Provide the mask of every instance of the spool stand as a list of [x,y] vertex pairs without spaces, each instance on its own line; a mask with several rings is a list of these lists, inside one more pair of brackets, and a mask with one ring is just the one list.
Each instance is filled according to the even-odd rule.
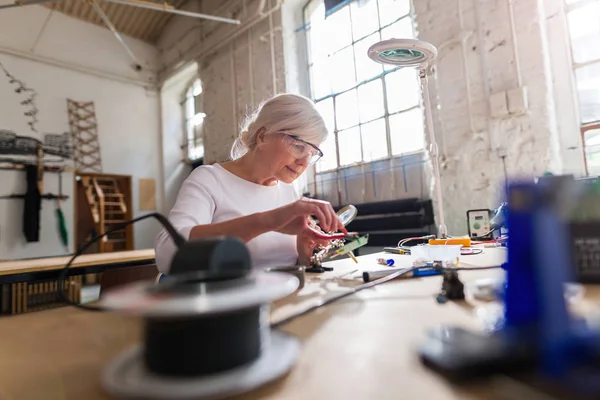
[[271,330],[269,320],[269,303],[294,292],[299,284],[298,278],[288,273],[252,271],[248,250],[242,242],[232,239],[185,242],[174,258],[169,276],[158,285],[139,283],[116,289],[108,293],[101,301],[102,307],[127,314],[141,316],[144,320],[143,343],[123,354],[111,363],[103,378],[103,385],[110,394],[120,397],[154,399],[216,399],[246,392],[284,375],[293,365],[299,352],[299,340],[284,333]]

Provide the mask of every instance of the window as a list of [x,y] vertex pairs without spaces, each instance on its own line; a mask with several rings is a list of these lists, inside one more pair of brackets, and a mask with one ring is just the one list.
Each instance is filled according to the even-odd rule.
[[571,50],[579,107],[581,130],[588,173],[600,174],[600,145],[598,134],[600,126],[600,0],[566,0],[567,20],[571,43]]
[[422,150],[424,146],[424,134],[420,87],[417,70],[413,68],[400,68],[376,63],[366,56],[368,48],[378,41],[394,38],[414,38],[410,0],[354,0],[339,8],[326,18],[324,0],[312,0],[303,8],[308,44],[308,64],[311,95],[325,119],[331,134],[322,147],[324,156],[316,165],[318,172]]
[[185,146],[188,160],[193,162],[202,159],[204,155],[203,137],[202,128],[205,115],[202,111],[202,88],[200,80],[195,80],[186,92],[184,104],[186,124],[186,144]]

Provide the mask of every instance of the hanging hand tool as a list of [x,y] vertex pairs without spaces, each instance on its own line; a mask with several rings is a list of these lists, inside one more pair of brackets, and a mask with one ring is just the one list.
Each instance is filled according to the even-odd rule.
[[59,233],[61,241],[68,254],[68,231],[66,226],[66,222],[60,205],[60,201],[62,196],[62,174],[63,173],[59,172],[59,194],[56,200],[56,212],[58,228]]

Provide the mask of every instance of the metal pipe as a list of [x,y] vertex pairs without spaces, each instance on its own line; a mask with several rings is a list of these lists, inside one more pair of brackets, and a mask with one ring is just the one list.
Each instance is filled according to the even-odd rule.
[[522,77],[520,65],[520,61],[518,51],[518,42],[516,28],[515,23],[514,4],[514,0],[508,0],[508,7],[509,19],[511,31],[511,36],[513,44],[513,53],[515,69],[516,76],[517,82],[517,87],[520,88],[522,87]]
[[116,29],[108,17],[100,7],[95,0],[91,0],[91,4],[93,8],[103,21],[105,24],[121,44],[124,48],[132,60],[134,61],[136,70],[141,70],[141,65],[129,47],[125,42]]
[[211,20],[239,25],[242,22],[239,20],[215,16],[199,13],[182,10],[174,9],[166,9],[159,5],[154,6],[146,3],[135,3],[125,0],[105,0],[110,2],[132,6],[170,13],[180,15]]
[[62,60],[52,58],[32,53],[6,47],[0,45],[0,54],[4,54],[31,61],[42,63],[48,65],[73,71],[104,79],[140,86],[152,91],[157,90],[157,84],[147,79],[133,78],[116,73],[95,69],[88,66],[74,64],[66,62]]
[[11,8],[22,7],[32,5],[47,3],[54,2],[59,2],[62,0],[34,0],[34,1],[19,3],[0,5],[0,9],[6,9]]
[[431,105],[429,95],[427,75],[428,69],[424,69],[419,72],[421,84],[423,90],[423,94],[426,118],[426,124],[429,136],[431,152],[430,152],[434,171],[435,187],[437,204],[439,225],[438,236],[441,238],[447,238],[447,228],[445,224],[445,220],[441,186],[441,180],[439,166],[439,152],[435,136],[432,115]]

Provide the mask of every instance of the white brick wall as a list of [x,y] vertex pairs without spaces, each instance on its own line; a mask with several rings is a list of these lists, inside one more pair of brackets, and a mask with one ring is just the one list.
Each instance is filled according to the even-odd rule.
[[[546,26],[546,13],[543,1],[514,1],[513,19],[516,37],[511,34],[511,20],[508,0],[496,1],[459,0],[445,2],[433,1],[414,1],[419,38],[432,42],[440,50],[436,68],[436,78],[432,84],[432,102],[437,101],[439,109],[435,114],[436,130],[442,144],[444,163],[442,183],[448,228],[452,234],[466,233],[465,212],[468,208],[494,207],[500,200],[504,176],[502,163],[497,151],[499,147],[506,155],[508,175],[526,177],[539,175],[547,171],[558,172],[562,171],[566,142],[570,146],[574,140],[566,141],[560,138],[576,135],[573,119],[557,121],[557,108],[554,102],[559,98],[571,113],[574,105],[565,92],[567,77],[554,76],[553,72],[570,72],[550,54],[565,53],[565,43],[549,43],[549,30],[555,37],[561,34]],[[490,95],[519,87],[519,79],[527,91],[529,107],[524,115],[508,115],[493,119],[488,108]],[[581,174],[581,155],[577,156],[571,151],[567,170]]]
[[[204,93],[204,110],[206,114],[204,130],[205,163],[221,162],[228,158],[231,146],[238,133],[240,124],[247,113],[253,111],[261,102],[276,93],[286,91],[283,55],[283,45],[280,9],[265,16],[259,16],[261,0],[227,1],[204,1],[200,3],[199,9],[204,13],[240,19],[243,23],[239,26],[210,21],[196,22],[196,27],[179,25],[185,17],[174,17],[167,27],[168,37],[161,38],[163,61],[163,76],[168,74],[187,61],[196,60],[199,64],[199,76],[203,83]],[[277,4],[276,0],[265,1],[262,11],[269,11]],[[183,38],[178,43],[172,43],[173,38]]]

